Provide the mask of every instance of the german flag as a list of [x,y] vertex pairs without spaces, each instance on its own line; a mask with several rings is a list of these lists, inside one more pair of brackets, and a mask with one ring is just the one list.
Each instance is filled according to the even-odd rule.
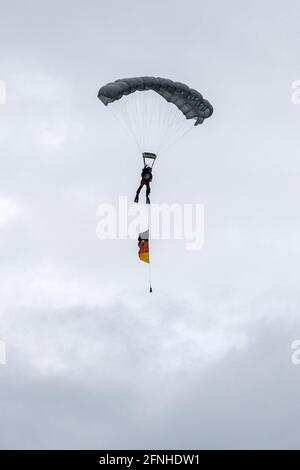
[[141,261],[148,263],[150,262],[149,251],[149,230],[146,230],[146,231],[139,234],[138,241],[138,246],[139,250],[138,255]]

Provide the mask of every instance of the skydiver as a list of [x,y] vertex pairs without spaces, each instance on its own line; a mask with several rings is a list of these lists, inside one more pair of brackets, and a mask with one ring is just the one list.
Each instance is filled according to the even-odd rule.
[[139,202],[139,196],[140,192],[144,185],[146,186],[146,204],[150,204],[150,200],[149,197],[151,189],[150,188],[150,183],[152,180],[152,168],[146,164],[145,164],[141,174],[142,179],[139,187],[136,192],[136,196],[134,200],[135,204]]

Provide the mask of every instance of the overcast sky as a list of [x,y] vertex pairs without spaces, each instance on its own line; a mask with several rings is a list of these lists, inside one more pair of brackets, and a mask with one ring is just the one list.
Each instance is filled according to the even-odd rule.
[[[291,342],[300,337],[300,298],[299,143],[300,107],[292,103],[292,81],[299,79],[300,5],[296,0],[234,1],[172,0],[132,1],[0,0],[0,80],[6,81],[7,103],[0,105],[0,339],[6,343],[7,365],[0,365],[0,445],[1,449],[126,448],[299,448],[300,422],[300,368],[291,363]],[[166,153],[156,164],[153,187],[153,202],[199,202],[205,205],[205,244],[201,251],[186,252],[183,241],[153,241],[153,296],[147,293],[147,267],[138,261],[136,241],[100,241],[96,236],[96,207],[102,202],[116,202],[120,194],[132,198],[138,181],[142,159],[134,146],[96,97],[100,86],[117,78],[144,75],[162,76],[187,83],[202,92],[215,106],[214,116]]]

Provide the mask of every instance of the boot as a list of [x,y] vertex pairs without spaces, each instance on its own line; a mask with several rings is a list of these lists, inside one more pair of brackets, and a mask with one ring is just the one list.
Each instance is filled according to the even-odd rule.
[[146,198],[146,204],[150,204],[150,200],[148,196]]
[[135,203],[138,203],[139,201],[139,197],[137,194],[134,200]]

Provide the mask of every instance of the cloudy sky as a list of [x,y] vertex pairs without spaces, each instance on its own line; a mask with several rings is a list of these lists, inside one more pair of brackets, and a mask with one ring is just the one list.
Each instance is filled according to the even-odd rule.
[[[7,101],[0,105],[0,339],[6,343],[7,365],[0,365],[0,445],[1,449],[180,448],[299,448],[300,410],[299,398],[300,368],[291,362],[291,342],[300,338],[299,157],[300,107],[292,103],[292,83],[299,78],[300,5],[296,0],[280,1],[165,0],[116,2],[65,0],[0,0],[0,80],[6,83]],[[201,251],[186,251],[182,241],[153,241],[153,296],[147,293],[147,267],[138,262],[136,240],[99,241],[96,236],[96,209],[101,202],[116,203],[120,195],[134,195],[142,160],[136,148],[96,97],[99,86],[119,77],[144,75],[160,76],[182,81],[201,91],[214,104],[215,114],[205,125],[186,136],[156,163],[152,202],[179,202],[202,203],[205,207],[205,243]]]

